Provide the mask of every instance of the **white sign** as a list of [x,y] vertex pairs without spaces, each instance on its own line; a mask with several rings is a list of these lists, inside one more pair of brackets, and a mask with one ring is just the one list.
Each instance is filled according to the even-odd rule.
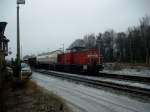
[[25,4],[25,0],[17,0],[17,4]]

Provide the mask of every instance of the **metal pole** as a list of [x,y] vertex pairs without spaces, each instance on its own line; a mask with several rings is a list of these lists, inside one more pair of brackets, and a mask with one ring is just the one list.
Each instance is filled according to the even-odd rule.
[[21,46],[21,53],[20,60],[23,60],[22,49],[22,44]]
[[63,54],[64,52],[64,43],[63,45]]
[[100,62],[101,60],[101,55],[100,50],[101,52],[100,43],[100,39],[99,41],[99,64],[103,62]]
[[98,40],[97,39],[98,47],[98,52],[99,58],[98,56],[99,60],[99,65],[101,62],[101,54],[100,50],[101,52],[100,42],[102,41]]
[[19,79],[21,79],[21,74],[20,73],[21,69],[20,65],[21,67],[20,62],[20,30],[19,17],[19,4],[17,4],[17,63],[18,71]]
[[62,44],[63,46],[63,56],[64,60],[63,58],[63,64],[65,64],[65,60],[64,49],[64,44]]

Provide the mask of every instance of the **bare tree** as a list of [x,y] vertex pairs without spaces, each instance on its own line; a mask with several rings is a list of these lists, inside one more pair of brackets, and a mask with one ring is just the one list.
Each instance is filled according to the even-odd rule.
[[91,34],[89,34],[85,35],[83,39],[85,43],[85,46],[88,48],[94,48],[96,45],[96,41],[95,34],[93,33]]
[[121,32],[117,34],[117,38],[115,40],[117,51],[117,57],[120,61],[124,61],[125,55],[125,50],[127,49],[125,49],[126,35],[124,32]]
[[103,35],[103,39],[105,50],[105,54],[104,54],[106,58],[105,57],[106,61],[113,61],[114,57],[113,59],[113,52],[114,38],[114,31],[112,30],[109,30],[105,31]]
[[69,47],[70,49],[76,47],[85,47],[85,41],[84,43],[83,39],[76,39]]
[[144,40],[145,50],[146,54],[145,61],[146,59],[146,64],[149,64],[150,62],[149,50],[148,43],[148,39],[149,37],[150,38],[149,36],[148,38],[148,33],[148,29],[150,25],[149,17],[147,16],[146,16],[141,19],[140,20],[140,26],[141,34]]
[[78,39],[73,42],[70,46],[71,47],[76,47],[74,46],[80,47],[84,46],[86,48],[96,48],[100,49],[101,53],[103,56],[104,62],[110,62],[118,60],[122,62],[129,62],[134,63],[145,62],[146,64],[150,64],[150,23],[150,18],[147,16],[146,16],[140,19],[140,25],[138,26],[130,27],[128,28],[128,32],[125,33],[123,32],[116,33],[112,30],[107,30],[102,34],[103,33],[99,33],[96,37],[94,33],[85,35],[83,39]]

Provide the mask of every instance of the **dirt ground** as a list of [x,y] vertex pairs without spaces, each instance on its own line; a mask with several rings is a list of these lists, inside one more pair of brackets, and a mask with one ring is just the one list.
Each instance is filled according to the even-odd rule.
[[12,82],[7,84],[7,90],[5,91],[6,103],[5,102],[6,108],[6,112],[71,112],[71,111],[67,105],[65,103],[63,99],[48,91],[43,89],[44,88],[39,87],[33,82],[31,80],[27,80],[22,83],[16,83]]

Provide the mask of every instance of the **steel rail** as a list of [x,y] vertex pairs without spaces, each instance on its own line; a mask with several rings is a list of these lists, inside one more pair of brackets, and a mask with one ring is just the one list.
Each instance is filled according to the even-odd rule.
[[76,75],[70,75],[66,74],[62,73],[64,74],[49,71],[45,70],[36,70],[36,72],[38,72],[46,74],[53,76],[58,77],[65,79],[66,79],[79,82],[85,83],[89,85],[98,86],[102,86],[116,89],[125,91],[134,93],[138,94],[147,95],[145,96],[150,96],[150,89],[146,88],[138,87],[129,85],[121,84],[116,83],[112,82],[99,80],[91,79],[85,77],[81,77]]
[[150,77],[143,76],[129,75],[124,75],[118,74],[108,73],[100,72],[98,76],[108,78],[118,79],[125,80],[135,81],[145,83],[150,83]]

